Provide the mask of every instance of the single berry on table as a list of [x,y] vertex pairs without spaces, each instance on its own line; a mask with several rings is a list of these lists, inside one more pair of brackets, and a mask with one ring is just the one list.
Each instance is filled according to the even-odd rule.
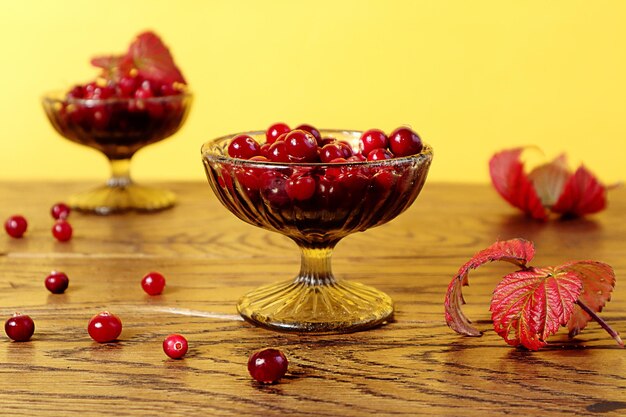
[[266,134],[266,143],[272,144],[283,134],[290,132],[289,126],[283,123],[275,123],[267,129]]
[[167,356],[173,359],[178,359],[185,355],[188,350],[188,343],[185,337],[179,334],[171,334],[164,339],[163,344],[163,350]]
[[115,341],[121,333],[122,329],[122,323],[119,317],[107,311],[99,313],[91,318],[88,324],[88,332],[91,338],[97,342],[104,343]]
[[27,230],[27,225],[28,225],[26,220],[23,216],[19,215],[13,215],[6,220],[4,226],[6,231],[11,237],[16,238],[21,238]]
[[54,204],[51,209],[51,214],[53,218],[57,220],[62,219],[66,219],[69,215],[71,211],[70,207],[66,204],[62,202],[61,202]]
[[62,219],[55,222],[52,229],[52,234],[58,241],[63,242],[70,240],[72,236],[73,232],[72,225],[71,227],[70,223],[63,219]]
[[69,279],[67,275],[63,272],[53,271],[46,277],[45,282],[45,286],[48,290],[54,294],[60,294],[65,292],[68,287],[69,283]]
[[237,136],[233,138],[228,147],[228,153],[230,157],[242,159],[249,159],[255,156],[260,155],[260,146],[253,138],[248,135],[243,134]]
[[141,286],[146,293],[152,296],[158,295],[162,293],[166,284],[166,281],[163,275],[157,272],[150,272],[144,276],[141,282]]
[[28,341],[32,337],[35,328],[33,320],[27,315],[23,315],[19,313],[15,313],[14,315],[5,322],[5,331],[8,337],[13,340],[19,342]]
[[400,127],[393,131],[389,137],[389,147],[390,149],[396,157],[401,157],[408,156],[420,153],[422,151],[423,145],[420,137],[408,127]]
[[248,364],[248,371],[253,378],[259,382],[266,384],[276,383],[284,376],[288,368],[288,361],[284,354],[280,350],[269,348],[255,352],[249,357]]

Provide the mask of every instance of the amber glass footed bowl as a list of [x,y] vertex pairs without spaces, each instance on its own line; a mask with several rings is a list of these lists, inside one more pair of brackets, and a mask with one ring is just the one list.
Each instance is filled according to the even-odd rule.
[[[297,243],[302,252],[300,273],[292,280],[258,288],[242,297],[238,304],[239,313],[250,322],[274,330],[304,332],[333,333],[358,331],[376,326],[388,320],[393,314],[393,303],[389,296],[373,288],[355,282],[338,280],[333,276],[331,268],[331,253],[338,241],[352,232],[361,231],[390,221],[411,205],[423,187],[433,155],[432,148],[426,145],[420,154],[381,161],[338,163],[286,163],[258,162],[230,158],[227,154],[228,143],[236,134],[206,142],[202,148],[202,156],[209,183],[220,201],[234,214],[245,222],[286,235]],[[322,136],[348,141],[356,150],[361,132],[337,130],[321,130]],[[264,141],[264,132],[246,132],[260,143]]]
[[56,131],[65,138],[77,143],[99,150],[110,160],[112,175],[104,186],[70,197],[69,202],[72,207],[82,211],[106,214],[129,210],[148,211],[164,209],[173,205],[176,197],[170,191],[137,185],[130,179],[130,162],[133,155],[143,147],[162,140],[176,133],[185,121],[191,102],[191,93],[182,93],[169,96],[140,99],[128,98],[88,99],[69,99],[58,93],[51,93],[43,97],[42,103],[47,116]]

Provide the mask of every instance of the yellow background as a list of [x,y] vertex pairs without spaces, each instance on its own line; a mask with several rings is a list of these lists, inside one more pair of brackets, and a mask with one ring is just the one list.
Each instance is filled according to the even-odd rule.
[[178,135],[140,151],[133,160],[133,176],[138,179],[203,179],[199,153],[200,144],[213,137],[242,130],[262,129],[279,120],[294,125],[306,122],[321,127],[361,129],[376,127],[388,130],[409,123],[436,151],[430,180],[488,182],[487,160],[498,149],[521,145],[538,145],[548,158],[566,150],[573,165],[583,161],[607,183],[625,179],[626,116],[626,1],[392,1],[339,0],[295,1],[178,0],[36,1],[2,1],[0,5],[0,41],[2,56],[0,71],[0,179],[103,179],[109,174],[106,159],[95,151],[64,140],[49,125],[38,101],[44,92],[88,81],[97,74],[88,61],[95,54],[123,52],[134,36],[145,29],[153,29],[166,41],[196,96],[188,122]]

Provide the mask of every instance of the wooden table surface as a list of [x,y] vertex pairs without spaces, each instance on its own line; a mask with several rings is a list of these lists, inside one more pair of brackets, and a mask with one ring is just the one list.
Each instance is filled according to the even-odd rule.
[[[282,414],[336,416],[389,415],[508,416],[592,415],[622,416],[626,414],[626,353],[593,322],[572,342],[563,332],[553,337],[548,347],[536,353],[510,347],[490,328],[488,306],[492,289],[511,266],[493,264],[471,274],[464,312],[486,331],[482,338],[459,337],[444,324],[443,298],[448,283],[462,262],[497,239],[524,237],[536,242],[536,266],[556,264],[575,259],[593,259],[612,264],[617,274],[617,288],[601,317],[626,335],[626,188],[611,191],[607,211],[586,219],[538,223],[527,220],[499,199],[490,186],[428,183],[413,207],[389,224],[348,237],[338,244],[332,261],[338,278],[351,278],[387,291],[396,303],[395,322],[378,329],[346,335],[313,336],[275,333],[250,326],[239,318],[234,304],[241,294],[259,285],[289,278],[300,269],[297,246],[283,236],[244,224],[221,206],[206,183],[166,183],[179,196],[176,208],[152,215],[131,214],[102,217],[71,213],[75,234],[70,243],[57,243],[51,236],[50,206],[70,193],[87,188],[86,183],[27,183],[0,183],[0,216],[22,213],[30,220],[28,235],[19,240],[0,235],[0,312],[4,320],[17,310],[34,318],[37,330],[31,341],[20,343],[0,339],[0,402],[3,416],[144,415],[198,415],[269,416]],[[289,374],[277,385],[262,386],[249,377],[246,366],[249,353],[268,346],[282,349],[290,360]],[[121,317],[125,327],[118,343],[99,344],[92,341],[85,328],[90,317],[105,308]],[[166,334],[184,333],[191,349],[183,360],[170,360],[160,348]],[[143,275],[153,269],[162,272],[169,281],[163,296],[146,296],[139,285]],[[50,295],[43,286],[44,277],[53,269],[67,272],[71,286],[64,295]]]

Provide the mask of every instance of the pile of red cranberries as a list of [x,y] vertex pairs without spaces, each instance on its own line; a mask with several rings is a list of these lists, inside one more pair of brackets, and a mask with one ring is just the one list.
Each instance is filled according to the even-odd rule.
[[331,138],[323,138],[318,129],[308,125],[301,125],[292,130],[285,123],[276,123],[266,130],[266,143],[260,144],[249,135],[243,134],[234,137],[228,147],[228,155],[234,158],[258,161],[288,163],[336,163],[374,161],[414,155],[422,151],[423,145],[420,137],[408,127],[399,127],[388,136],[382,131],[378,129],[372,129],[363,133],[360,139],[360,145],[358,150],[354,150],[349,143]]

